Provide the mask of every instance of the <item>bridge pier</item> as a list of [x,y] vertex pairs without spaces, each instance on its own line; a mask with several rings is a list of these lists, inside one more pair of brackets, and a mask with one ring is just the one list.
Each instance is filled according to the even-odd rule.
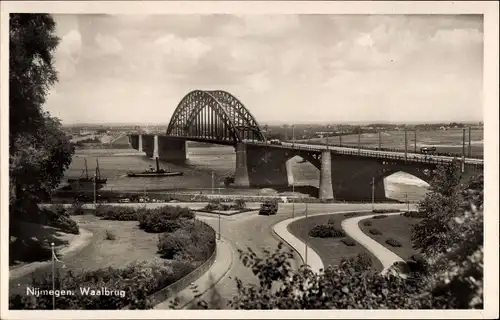
[[235,148],[236,152],[236,159],[235,178],[234,185],[240,187],[250,187],[250,182],[248,173],[247,158],[247,151],[245,143],[238,143]]
[[148,157],[152,158],[154,154],[154,135],[142,135],[142,142],[143,152],[145,152]]
[[327,150],[322,152],[321,157],[320,181],[319,190],[319,199],[333,199],[334,197],[333,193],[332,178],[332,172],[331,168],[332,164],[330,151]]
[[142,134],[139,134],[138,139],[138,150],[139,152],[143,152],[143,138]]
[[157,144],[155,145],[159,159],[164,161],[171,162],[181,162],[187,160],[187,144],[186,140],[177,138],[172,138],[165,136],[155,136]]
[[154,143],[153,154],[153,158],[159,157],[158,142],[158,135],[155,135],[154,138]]
[[288,181],[288,185],[290,186],[295,184],[293,172],[292,163],[291,159],[288,159],[286,162],[286,169]]

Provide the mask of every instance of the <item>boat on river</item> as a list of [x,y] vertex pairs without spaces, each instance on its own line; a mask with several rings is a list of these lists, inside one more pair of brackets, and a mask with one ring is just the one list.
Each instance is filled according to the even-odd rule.
[[87,164],[87,160],[85,159],[84,158],[85,164],[85,170],[80,177],[75,179],[73,178],[68,179],[68,183],[89,183],[106,184],[107,182],[107,178],[105,178],[101,177],[100,172],[98,159],[96,159],[96,171],[94,177],[89,177]]
[[128,172],[127,175],[129,177],[159,177],[178,176],[182,176],[184,172],[179,172],[169,171],[162,169],[159,165],[159,160],[157,156],[156,159],[156,170],[153,168],[140,172]]

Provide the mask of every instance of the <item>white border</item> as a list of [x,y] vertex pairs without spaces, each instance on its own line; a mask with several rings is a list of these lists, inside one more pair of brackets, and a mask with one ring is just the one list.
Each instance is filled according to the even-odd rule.
[[[167,2],[153,1],[70,1],[65,2],[43,1],[1,1],[1,8],[1,106],[0,117],[1,141],[1,167],[0,171],[1,187],[1,258],[2,263],[1,274],[1,319],[35,318],[40,319],[74,319],[78,318],[95,319],[108,318],[137,319],[174,318],[178,319],[193,318],[281,318],[299,319],[318,318],[451,318],[455,319],[472,318],[499,318],[498,306],[498,264],[499,260],[498,249],[499,234],[498,205],[498,117],[499,98],[498,96],[499,44],[498,14],[499,8],[497,1],[417,1],[413,2],[365,1],[323,2],[309,1],[292,2],[284,1],[222,1],[218,2],[206,1],[171,1]],[[298,13],[341,14],[484,14],[484,134],[485,148],[484,152],[485,166],[485,251],[484,310],[444,311],[440,310],[418,311],[343,310],[311,311],[296,310],[292,311],[231,311],[204,310],[200,311],[35,311],[8,311],[8,244],[8,66],[8,12],[79,13],[163,14],[218,13],[247,14],[279,13],[284,14]]]

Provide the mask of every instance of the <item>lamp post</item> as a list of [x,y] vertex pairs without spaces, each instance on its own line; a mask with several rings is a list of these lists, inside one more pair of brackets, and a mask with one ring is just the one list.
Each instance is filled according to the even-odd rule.
[[372,177],[372,184],[371,182],[372,186],[372,212],[374,209],[374,203],[375,187],[375,177]]
[[212,194],[214,194],[214,173],[212,170],[211,176],[211,180],[212,184],[211,183],[212,187]]
[[404,153],[405,161],[407,161],[408,143],[407,130],[407,129],[406,125],[404,129],[405,146],[405,151]]
[[96,209],[97,202],[96,187],[97,184],[96,179],[96,174],[94,173],[93,193],[93,199],[94,205],[94,209]]
[[468,130],[468,156],[470,159],[471,155],[471,128],[469,125]]
[[55,310],[55,262],[54,243],[52,242],[51,244],[52,260],[52,299],[53,310]]
[[[305,245],[305,263],[307,266],[308,254],[308,245],[307,238],[306,236]],[[306,221],[308,217],[308,205],[306,201],[306,209],[305,211]]]

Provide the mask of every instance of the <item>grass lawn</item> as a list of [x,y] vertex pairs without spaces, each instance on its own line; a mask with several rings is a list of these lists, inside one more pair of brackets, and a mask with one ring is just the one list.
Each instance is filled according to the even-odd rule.
[[[308,245],[318,253],[325,267],[338,265],[342,257],[348,258],[355,257],[361,253],[366,253],[372,258],[373,268],[377,271],[381,271],[383,267],[379,260],[361,245],[357,243],[355,246],[347,246],[340,241],[344,238],[317,238],[309,237],[308,233],[314,226],[322,224],[327,224],[329,220],[335,220],[335,225],[339,228],[341,228],[341,222],[351,217],[346,217],[344,214],[328,214],[330,215],[311,216],[306,219],[298,220],[288,225],[288,231],[301,240],[308,243]],[[369,212],[370,213],[362,213],[357,216],[374,214]]]
[[[394,215],[379,219],[374,219],[360,220],[359,225],[360,229],[367,235],[381,244],[405,260],[407,260],[417,252],[412,248],[411,237],[411,230],[413,226],[418,223],[422,219],[408,218],[401,215]],[[400,247],[392,247],[385,242],[388,238],[392,238],[400,242],[403,245]],[[368,230],[373,228],[378,229],[382,234],[380,235],[372,235]],[[368,220],[372,222],[372,226],[364,226],[363,222]]]
[[[89,245],[74,254],[62,257],[62,260],[66,266],[61,272],[65,272],[69,270],[76,272],[86,271],[109,267],[121,268],[132,262],[139,261],[166,261],[157,254],[157,250],[158,234],[147,233],[139,228],[137,221],[120,221],[102,220],[98,217],[91,215],[72,216],[79,226],[92,232],[93,236]],[[24,276],[10,281],[10,289],[14,292],[19,291],[24,292],[26,286],[31,285],[31,279],[32,275],[30,274]],[[38,268],[33,274],[39,276],[46,274],[51,274],[51,266]],[[106,240],[106,230],[110,231],[116,236],[115,240]]]

